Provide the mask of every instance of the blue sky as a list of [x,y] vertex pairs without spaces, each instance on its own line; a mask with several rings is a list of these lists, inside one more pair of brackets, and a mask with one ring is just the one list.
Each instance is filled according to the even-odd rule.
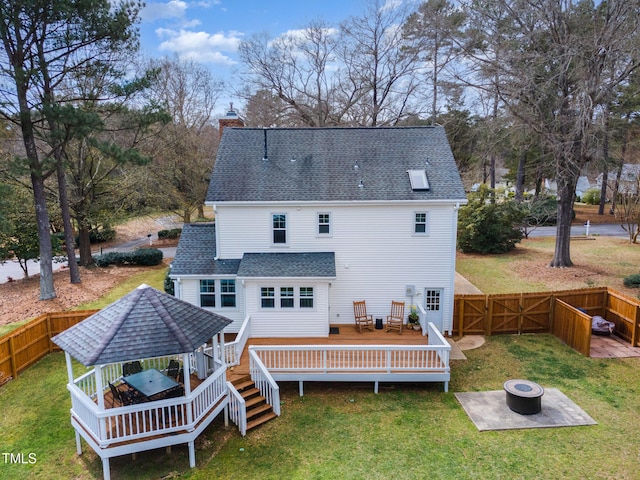
[[209,65],[214,72],[218,70],[223,73],[229,70],[237,61],[236,51],[240,42],[253,34],[266,31],[275,37],[289,30],[299,29],[312,20],[322,18],[330,23],[335,23],[361,11],[362,0],[217,0],[182,0],[160,1],[148,0],[142,13],[141,34],[142,50],[145,55],[155,57],[177,54],[182,57],[189,56]]

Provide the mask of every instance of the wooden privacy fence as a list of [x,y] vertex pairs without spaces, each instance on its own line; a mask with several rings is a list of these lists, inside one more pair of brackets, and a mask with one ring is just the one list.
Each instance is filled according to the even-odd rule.
[[81,311],[58,312],[44,314],[34,319],[18,329],[0,337],[0,384],[18,376],[18,374],[43,357],[51,352],[60,349],[50,340],[54,336],[88,317],[99,310],[85,310]]
[[610,321],[615,323],[615,333],[633,346],[640,346],[640,302],[605,286],[589,289],[497,295],[456,295],[454,302],[453,334],[457,336],[470,335],[518,334],[529,333],[552,333],[569,345],[584,354],[589,355],[591,328],[591,316],[599,315]]
[[[552,333],[566,343],[585,355],[589,355],[591,328],[591,316],[599,315],[615,324],[615,333],[633,346],[640,346],[640,302],[605,286],[591,289],[498,295],[456,295],[454,301],[453,336],[537,333]],[[86,310],[43,314],[16,330],[0,338],[0,385],[12,378],[49,353],[59,349],[51,341],[52,337],[93,314],[99,310]]]

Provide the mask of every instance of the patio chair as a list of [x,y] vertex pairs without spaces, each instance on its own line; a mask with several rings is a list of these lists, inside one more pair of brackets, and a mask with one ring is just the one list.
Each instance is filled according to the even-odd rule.
[[109,387],[111,391],[113,398],[113,406],[115,407],[117,402],[118,403],[123,406],[130,405],[134,403],[133,396],[127,391],[123,391],[118,388],[109,381]]
[[123,376],[128,376],[142,371],[142,366],[140,362],[141,361],[132,361],[134,362],[130,362],[123,364]]
[[402,332],[404,321],[404,302],[400,302],[392,301],[391,310],[390,315],[387,316],[387,322],[386,332],[392,329],[398,329],[400,335]]
[[364,326],[373,329],[373,319],[371,315],[367,315],[366,308],[366,303],[363,299],[363,301],[353,301],[354,310],[354,314],[356,326],[362,334],[362,327]]
[[167,376],[173,379],[177,379],[179,373],[180,367],[180,363],[176,360],[172,359],[171,361],[170,359],[167,369]]

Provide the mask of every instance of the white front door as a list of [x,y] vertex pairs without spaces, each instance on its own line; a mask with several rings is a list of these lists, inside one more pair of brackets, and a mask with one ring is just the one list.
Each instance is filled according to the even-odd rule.
[[426,318],[427,322],[432,322],[440,332],[442,332],[443,324],[443,310],[442,312],[443,289],[433,289],[425,288],[424,293],[424,304],[423,306],[426,312]]

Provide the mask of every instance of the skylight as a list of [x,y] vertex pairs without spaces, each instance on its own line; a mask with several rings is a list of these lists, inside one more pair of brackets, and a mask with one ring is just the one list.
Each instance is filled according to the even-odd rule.
[[428,190],[430,189],[425,170],[407,170],[409,177],[411,185],[412,190]]

